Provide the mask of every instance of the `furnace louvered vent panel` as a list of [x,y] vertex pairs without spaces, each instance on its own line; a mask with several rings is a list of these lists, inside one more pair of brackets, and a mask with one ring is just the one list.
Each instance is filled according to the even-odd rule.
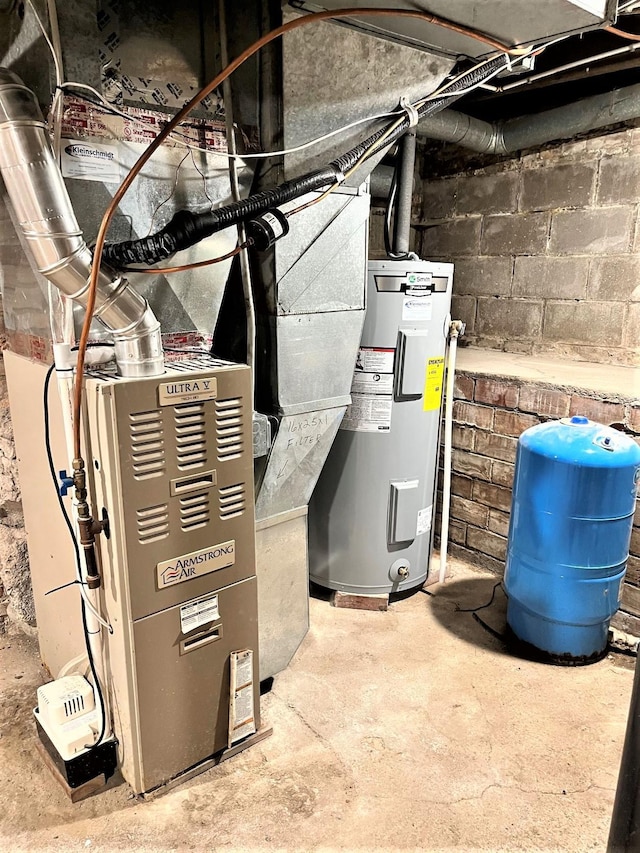
[[241,483],[225,487],[219,488],[219,514],[221,519],[224,520],[241,515],[246,510],[246,497],[245,484]]
[[194,494],[180,498],[180,512],[182,531],[189,531],[206,525],[210,521],[209,502],[209,492]]
[[169,521],[168,506],[166,503],[137,510],[136,515],[139,543],[145,544],[163,539],[169,535]]
[[130,443],[132,466],[135,478],[139,480],[160,476],[165,470],[165,452],[162,415],[160,409],[129,414]]
[[215,401],[216,415],[216,429],[217,451],[218,461],[224,461],[239,457],[243,450],[243,428],[241,398],[231,398]]
[[198,403],[188,403],[175,406],[174,410],[176,437],[176,445],[177,465],[182,470],[194,468],[203,465],[207,458],[205,412],[204,402]]

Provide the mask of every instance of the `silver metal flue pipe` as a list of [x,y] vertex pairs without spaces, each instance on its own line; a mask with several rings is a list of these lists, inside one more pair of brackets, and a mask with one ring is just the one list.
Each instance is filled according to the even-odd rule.
[[[86,307],[89,285],[88,281],[93,258],[80,230],[60,171],[53,155],[45,122],[34,94],[13,72],[0,67],[0,169],[25,246],[39,272],[53,283],[62,293]],[[113,334],[116,360],[120,374],[127,376],[150,376],[163,374],[164,362],[160,325],[145,299],[130,286],[127,280],[103,264],[99,276],[94,316]]]

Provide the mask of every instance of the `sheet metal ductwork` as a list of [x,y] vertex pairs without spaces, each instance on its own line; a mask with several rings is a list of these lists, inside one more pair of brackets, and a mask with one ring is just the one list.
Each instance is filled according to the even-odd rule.
[[[14,73],[0,68],[0,169],[25,248],[37,270],[67,296],[86,306],[89,286],[88,281],[93,258],[80,230],[60,171],[56,163],[48,138],[47,128],[35,96]],[[116,360],[120,374],[127,376],[150,376],[163,374],[164,364],[160,325],[144,298],[134,291],[127,280],[103,265],[98,281],[97,300],[94,315],[114,336]]]
[[507,154],[541,145],[552,141],[573,138],[579,134],[637,118],[640,114],[640,83],[588,98],[534,115],[519,117],[502,122],[492,123],[478,119],[454,110],[445,110],[422,121],[418,127],[419,136],[453,143],[474,151],[487,154]]

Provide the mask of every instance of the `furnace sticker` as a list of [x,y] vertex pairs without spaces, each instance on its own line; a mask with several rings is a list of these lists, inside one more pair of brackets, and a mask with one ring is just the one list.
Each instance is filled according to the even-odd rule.
[[227,542],[215,545],[157,564],[156,570],[158,588],[162,589],[230,566],[235,564],[235,539]]
[[119,184],[121,180],[120,167],[118,156],[118,148],[116,144],[99,143],[74,139],[64,139],[61,154],[61,167],[63,176],[76,179]]
[[182,381],[178,378],[171,382],[160,383],[158,389],[159,405],[163,406],[198,401],[208,401],[217,399],[217,380],[214,376]]

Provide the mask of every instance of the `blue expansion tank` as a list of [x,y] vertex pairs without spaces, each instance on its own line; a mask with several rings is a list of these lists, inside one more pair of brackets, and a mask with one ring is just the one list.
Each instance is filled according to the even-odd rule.
[[508,596],[507,622],[518,639],[538,649],[556,663],[579,664],[600,659],[606,653],[609,621],[617,609],[627,560],[640,471],[640,449],[628,435],[577,416],[528,428],[520,437],[517,454],[504,587]]

